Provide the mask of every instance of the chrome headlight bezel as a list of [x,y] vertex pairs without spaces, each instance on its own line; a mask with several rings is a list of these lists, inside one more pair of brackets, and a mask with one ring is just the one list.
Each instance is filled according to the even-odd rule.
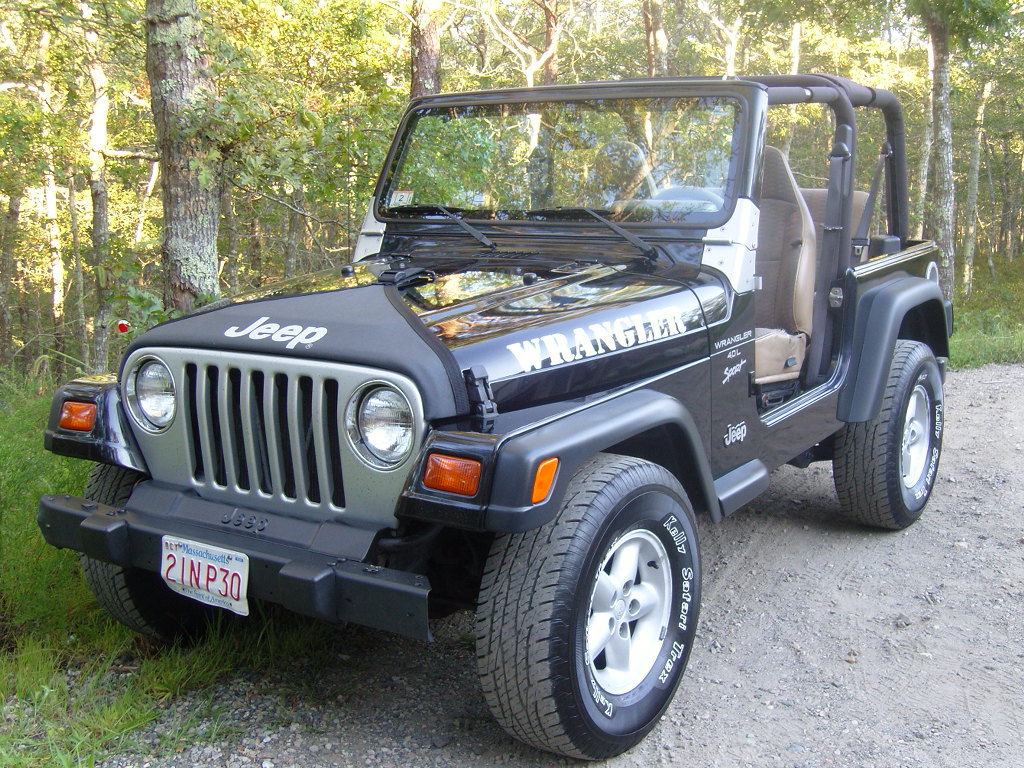
[[[415,412],[407,396],[393,385],[382,381],[374,381],[361,386],[349,399],[345,413],[345,429],[350,444],[359,458],[370,467],[380,470],[393,470],[402,466],[412,454],[416,443],[416,421]],[[386,403],[381,403],[381,399],[391,399],[390,408],[398,410],[400,418],[389,424],[380,422],[381,414],[373,412],[375,405],[377,409],[389,407]],[[399,435],[392,435],[394,447],[389,448],[381,444],[388,441],[387,435],[374,434],[375,430],[398,429]]]
[[[146,355],[136,361],[131,369],[127,373],[123,386],[124,395],[130,415],[141,428],[153,434],[165,432],[174,422],[177,409],[176,388],[173,375],[168,365],[156,355]],[[142,376],[148,371],[155,371],[162,375],[164,382],[163,388],[151,388],[158,379]],[[154,406],[154,397],[158,405]]]

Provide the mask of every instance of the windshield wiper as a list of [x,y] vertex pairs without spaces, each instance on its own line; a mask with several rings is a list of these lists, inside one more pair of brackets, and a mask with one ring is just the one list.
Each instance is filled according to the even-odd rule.
[[582,207],[579,209],[586,213],[605,225],[640,250],[643,256],[653,261],[657,258],[657,252],[654,247],[636,235],[598,213],[594,210],[586,207]]
[[646,258],[654,261],[657,257],[657,251],[655,247],[646,242],[636,235],[617,224],[591,208],[582,207],[561,207],[531,210],[524,212],[529,215],[547,216],[553,218],[581,212],[586,214],[600,222],[641,251],[642,255]]
[[497,249],[496,244],[483,233],[463,220],[458,214],[462,209],[453,210],[439,204],[431,203],[394,206],[388,207],[388,211],[400,214],[405,213],[416,213],[439,212],[447,218],[455,223],[479,242],[492,251]]

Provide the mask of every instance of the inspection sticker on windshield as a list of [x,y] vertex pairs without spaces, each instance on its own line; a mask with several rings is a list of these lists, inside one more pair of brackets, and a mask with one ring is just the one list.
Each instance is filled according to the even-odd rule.
[[190,540],[164,535],[161,540],[161,577],[173,591],[200,602],[222,608],[244,616],[248,616],[247,590],[249,567],[249,560],[246,554]]
[[393,207],[412,204],[414,196],[414,191],[395,191],[391,193],[390,206]]

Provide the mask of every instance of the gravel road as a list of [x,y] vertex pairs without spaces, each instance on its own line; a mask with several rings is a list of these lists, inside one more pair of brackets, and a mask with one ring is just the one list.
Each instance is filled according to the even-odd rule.
[[[874,532],[839,521],[829,465],[777,471],[770,493],[717,526],[701,519],[705,594],[696,644],[673,707],[646,741],[608,766],[669,766],[1015,766],[1024,764],[1024,488],[1018,472],[1024,463],[1024,366],[993,366],[950,374],[947,384],[945,445],[936,489],[922,520],[903,533]],[[107,758],[100,767],[326,768],[330,766],[550,766],[572,762],[525,748],[505,735],[490,719],[476,681],[470,615],[459,614],[435,625],[436,642],[428,645],[353,626],[342,630],[343,650],[284,662],[278,667],[243,673],[174,702],[138,739],[137,752]],[[163,733],[180,730],[183,723],[197,723],[189,746],[168,751]]]

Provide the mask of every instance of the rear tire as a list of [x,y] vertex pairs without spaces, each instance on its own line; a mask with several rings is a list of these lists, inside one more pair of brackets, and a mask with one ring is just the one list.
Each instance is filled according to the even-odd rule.
[[[81,555],[81,565],[85,579],[102,608],[116,620],[127,627],[153,640],[163,642],[184,639],[196,639],[204,633],[209,624],[216,616],[216,610],[179,595],[168,588],[158,574],[145,570],[102,561]],[[84,497],[114,507],[123,506],[128,500],[135,485],[147,478],[143,474],[120,467],[101,464],[94,467],[87,481]]]
[[849,518],[866,525],[895,530],[906,528],[919,519],[929,498],[937,476],[943,434],[943,387],[938,365],[929,347],[919,342],[900,340],[896,345],[880,411],[872,421],[850,423],[837,435],[833,460],[834,482],[840,502]]
[[498,723],[514,737],[536,747],[573,758],[606,759],[633,747],[654,727],[670,703],[687,662],[696,628],[700,598],[700,567],[694,518],[683,488],[665,468],[639,459],[600,454],[581,468],[571,482],[557,518],[537,530],[497,537],[493,544],[483,577],[477,616],[477,660],[484,695]]

